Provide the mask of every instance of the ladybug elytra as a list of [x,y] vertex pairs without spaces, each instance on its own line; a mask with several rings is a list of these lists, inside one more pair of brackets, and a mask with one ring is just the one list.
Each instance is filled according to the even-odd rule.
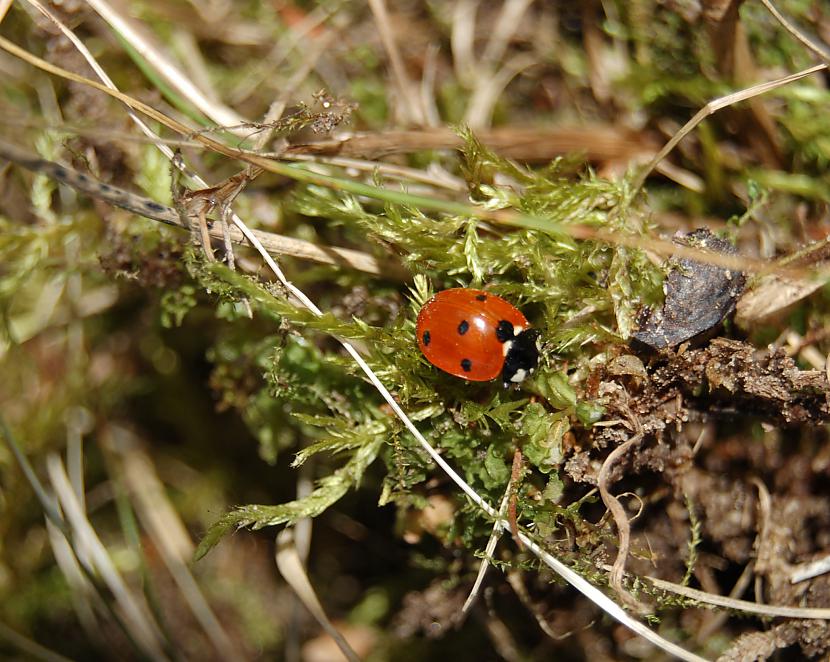
[[521,382],[538,364],[537,331],[529,328],[529,323],[523,314],[507,301],[486,291],[467,288],[454,288],[439,292],[424,304],[417,318],[416,333],[419,347],[431,364],[452,375],[472,381],[489,381],[501,375],[504,385]]

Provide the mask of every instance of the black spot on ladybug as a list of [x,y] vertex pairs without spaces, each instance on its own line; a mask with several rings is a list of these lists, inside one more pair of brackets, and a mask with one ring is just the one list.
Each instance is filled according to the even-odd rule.
[[422,337],[423,343],[426,346],[430,345],[431,338],[430,333],[428,330],[423,333]]
[[465,358],[461,360],[460,364],[463,371],[468,372],[472,369],[472,362],[469,358]]
[[475,299],[478,301],[482,302],[486,301],[487,297],[485,294],[478,294],[480,295],[476,295]]
[[464,335],[469,329],[469,324],[467,320],[463,320],[459,323],[458,327],[458,331],[459,335]]
[[497,340],[501,343],[503,343],[514,338],[514,327],[508,320],[501,320],[498,324],[495,332]]

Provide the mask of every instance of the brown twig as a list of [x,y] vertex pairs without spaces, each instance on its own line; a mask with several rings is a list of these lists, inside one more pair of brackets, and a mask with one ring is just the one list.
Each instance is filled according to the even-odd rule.
[[519,549],[523,551],[524,547],[519,535],[517,508],[518,494],[518,489],[523,473],[523,457],[521,449],[517,448],[514,452],[509,490],[510,494],[508,504],[508,520],[513,538]]
[[[647,133],[627,130],[605,125],[554,128],[510,126],[476,129],[476,137],[486,146],[504,157],[525,162],[545,162],[563,154],[580,153],[591,162],[629,160],[648,157],[656,153],[659,145],[654,136]],[[403,154],[426,149],[442,149],[453,150],[463,148],[464,140],[450,127],[432,127],[418,130],[388,130],[384,131],[343,133],[337,136],[307,143],[290,145],[286,150],[285,155],[301,154],[330,155],[368,159],[375,159],[395,154]]]
[[[83,193],[147,218],[173,226],[187,228],[175,209],[139,195],[99,181],[60,164],[39,158],[10,144],[0,141],[0,156],[30,170],[44,174]],[[304,240],[252,229],[253,234],[259,239],[268,252],[277,255],[288,255],[325,264],[345,266],[372,274],[395,279],[404,279],[406,272],[402,266],[393,262],[382,262],[367,253],[346,248],[322,246]],[[226,229],[232,243],[239,244],[247,243],[241,231],[235,225]],[[218,223],[208,228],[210,238],[224,240],[225,234]]]
[[[598,475],[598,487],[603,502],[611,514],[617,527],[619,536],[618,552],[609,576],[609,584],[629,607],[640,613],[647,613],[648,609],[634,598],[625,588],[623,584],[626,561],[629,553],[630,543],[630,523],[623,507],[618,498],[610,493],[608,486],[610,474],[616,462],[632,448],[639,444],[643,437],[643,432],[641,428],[635,435],[620,445],[610,453],[603,463]],[[631,418],[637,428],[636,420],[632,414]]]

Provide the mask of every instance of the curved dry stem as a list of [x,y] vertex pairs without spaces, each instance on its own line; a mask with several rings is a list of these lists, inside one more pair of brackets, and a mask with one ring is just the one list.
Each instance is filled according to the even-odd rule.
[[709,102],[688,121],[663,147],[633,181],[628,197],[629,201],[633,200],[642,187],[648,177],[660,161],[666,157],[682,139],[692,131],[705,119],[719,110],[739,102],[744,101],[773,90],[828,68],[828,64],[820,64],[782,78],[754,85],[747,88],[715,99]]
[[611,494],[608,488],[609,477],[615,463],[633,447],[640,443],[644,435],[640,430],[631,438],[612,451],[604,461],[598,475],[598,487],[602,499],[611,514],[618,529],[619,539],[618,552],[609,576],[609,584],[629,607],[636,610],[640,613],[646,613],[650,610],[636,599],[624,588],[623,579],[625,572],[625,566],[630,546],[630,523],[623,507],[617,497]]
[[830,50],[824,45],[814,40],[802,30],[796,26],[785,17],[770,0],[760,0],[767,9],[782,26],[788,32],[810,50],[820,57],[825,63],[830,64]]
[[336,643],[340,650],[349,662],[359,662],[360,659],[343,636],[332,624],[319,600],[303,565],[295,545],[293,530],[289,528],[285,528],[276,536],[277,548],[275,556],[275,563],[280,573],[304,605],[326,632]]

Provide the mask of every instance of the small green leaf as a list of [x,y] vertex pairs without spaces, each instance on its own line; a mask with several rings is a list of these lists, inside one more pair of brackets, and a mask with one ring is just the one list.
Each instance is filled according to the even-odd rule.
[[171,171],[170,161],[153,144],[146,144],[142,150],[139,165],[140,169],[135,176],[135,183],[153,198],[164,204],[172,204]]
[[560,465],[563,457],[562,442],[563,437],[570,427],[568,416],[561,412],[552,414],[547,412],[539,403],[532,403],[526,409],[521,421],[522,427],[529,440],[523,447],[523,452],[528,461],[544,473],[548,473]]
[[168,328],[179,327],[188,313],[197,306],[197,300],[195,294],[196,291],[193,285],[184,285],[177,289],[165,292],[161,300],[161,323],[163,327]]
[[506,485],[509,480],[511,471],[504,460],[502,452],[499,451],[496,445],[491,445],[485,456],[484,463],[484,467],[488,476],[492,479],[493,483],[499,486]]
[[472,218],[467,224],[464,249],[464,253],[466,258],[468,271],[473,277],[473,282],[477,285],[481,283],[484,276],[484,272],[482,266],[478,250],[478,244],[479,242],[477,230],[477,222]]
[[564,409],[575,406],[577,401],[576,393],[569,383],[567,375],[563,371],[558,371],[548,376],[546,381],[540,380],[540,386],[543,394],[553,407],[560,409]]
[[234,511],[225,515],[218,521],[211,525],[206,534],[199,543],[194,553],[194,561],[200,560],[227,534],[239,526],[240,517],[238,511]]
[[564,483],[558,473],[551,473],[546,486],[544,489],[542,494],[544,501],[555,505],[558,504],[564,492]]
[[470,401],[466,401],[461,405],[459,419],[461,423],[469,425],[471,423],[477,423],[481,425],[484,430],[489,430],[489,425],[485,418],[486,409],[483,405]]
[[598,421],[601,420],[605,413],[604,407],[592,401],[582,401],[577,404],[575,411],[577,417],[581,423],[587,427],[591,426]]

